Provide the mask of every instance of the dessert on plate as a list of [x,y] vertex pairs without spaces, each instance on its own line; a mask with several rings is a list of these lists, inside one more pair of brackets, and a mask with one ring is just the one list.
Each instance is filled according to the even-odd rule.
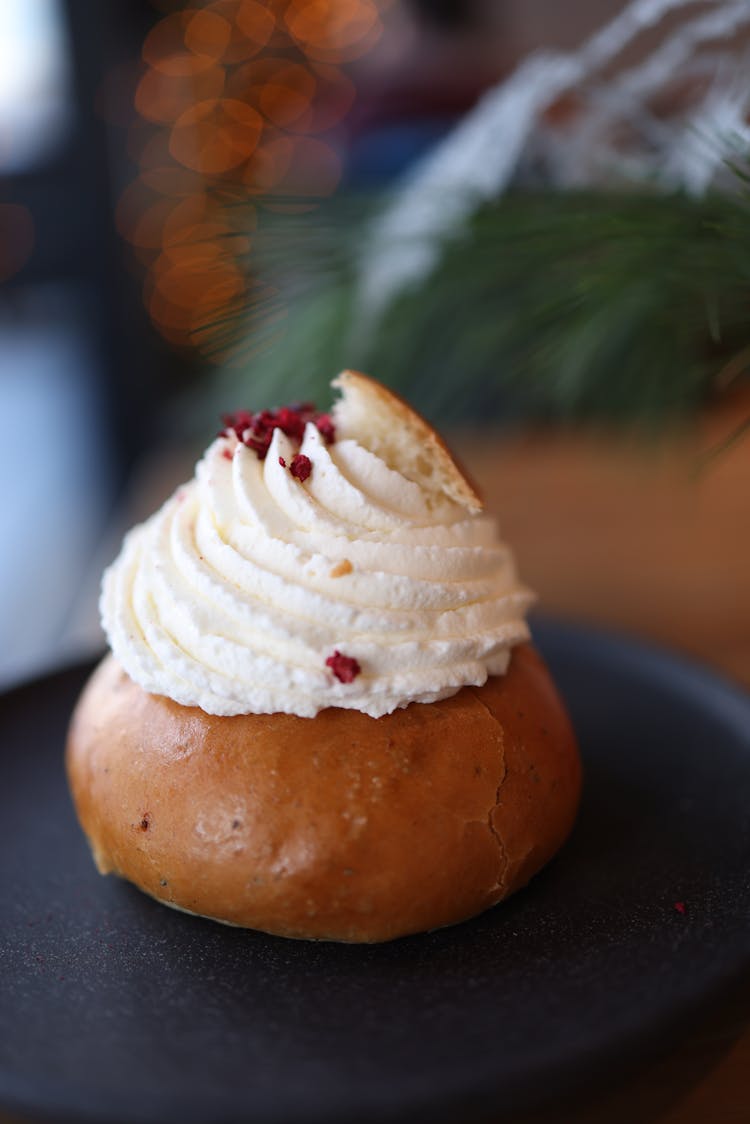
[[525,617],[534,597],[517,577],[514,561],[472,485],[431,427],[396,395],[366,376],[347,370],[333,382],[341,395],[329,415],[305,406],[230,415],[187,483],[128,537],[102,583],[101,613],[111,650],[86,685],[71,722],[66,761],[73,799],[99,871],[119,874],[168,906],[237,925],[290,937],[375,942],[462,921],[497,903],[531,878],[556,852],[572,828],[580,794],[580,763],[570,722],[545,666],[532,646]]

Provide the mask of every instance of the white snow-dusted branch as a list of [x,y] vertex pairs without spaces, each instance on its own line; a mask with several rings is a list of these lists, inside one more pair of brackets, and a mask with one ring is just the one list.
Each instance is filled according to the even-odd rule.
[[[686,115],[682,107],[671,120],[655,119],[648,103],[661,89],[669,89],[677,74],[692,74],[705,44],[725,40],[750,20],[750,0],[712,0],[708,13],[704,0],[635,0],[573,53],[539,51],[527,58],[507,80],[485,94],[474,109],[416,166],[372,227],[364,250],[360,292],[360,329],[373,329],[381,313],[401,290],[422,280],[438,261],[444,239],[459,230],[480,204],[503,193],[514,178],[525,155],[532,148],[553,187],[589,184],[602,187],[638,176],[650,183],[702,192],[712,181],[728,149],[750,133],[744,119],[750,102],[750,79],[746,60],[729,45],[713,54],[715,73],[701,102]],[[668,13],[684,9],[684,20],[637,66],[597,84],[598,75],[647,29],[659,26]],[[562,93],[573,88],[584,93],[582,111],[561,140],[541,124],[541,115]],[[618,147],[616,126],[626,122],[634,139],[627,148]],[[732,139],[723,145],[717,135],[711,144],[705,138],[716,129],[728,130]]]

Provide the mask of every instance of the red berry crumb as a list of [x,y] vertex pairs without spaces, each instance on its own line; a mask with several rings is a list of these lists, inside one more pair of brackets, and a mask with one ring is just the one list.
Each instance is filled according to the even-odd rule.
[[333,654],[326,659],[326,666],[330,668],[337,679],[343,683],[351,683],[360,674],[361,670],[360,664],[356,659],[343,655],[336,649]]
[[685,902],[681,901],[676,901],[678,902],[674,902],[674,909],[680,914],[684,915],[686,911],[686,907]]
[[312,464],[309,458],[303,454],[296,454],[291,462],[290,471],[293,476],[303,482],[310,476],[312,469]]
[[279,456],[278,461],[279,465],[283,468],[286,468],[286,461],[283,456]]
[[291,407],[281,407],[276,413],[276,421],[279,428],[289,437],[301,441],[304,434],[304,430],[307,418],[305,414],[298,410]]
[[233,454],[231,450],[227,448],[222,450],[222,454],[223,458],[229,461],[233,461]]
[[232,431],[241,441],[243,431],[252,424],[253,414],[246,410],[241,410],[233,413],[223,414],[221,420],[224,427],[222,434],[226,435]]
[[242,410],[222,415],[222,435],[229,436],[233,434],[248,447],[254,450],[261,461],[267,456],[274,430],[278,428],[290,439],[300,443],[304,435],[305,427],[309,421],[316,425],[326,443],[332,442],[335,438],[335,428],[329,414],[320,414],[312,403],[302,403],[271,410],[263,410],[255,414],[246,410]]
[[314,419],[315,424],[327,445],[331,443],[335,440],[335,426],[329,414],[321,414]]

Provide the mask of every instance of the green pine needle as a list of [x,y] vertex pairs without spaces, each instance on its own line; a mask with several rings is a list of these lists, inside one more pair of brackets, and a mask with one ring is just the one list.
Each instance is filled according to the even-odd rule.
[[[250,305],[232,318],[202,330],[232,359],[210,389],[217,408],[266,405],[295,398],[328,402],[330,377],[345,365],[368,371],[397,389],[435,419],[507,421],[523,416],[659,424],[688,416],[731,383],[747,377],[750,360],[750,203],[742,196],[713,195],[697,201],[682,194],[515,193],[479,210],[461,234],[447,242],[429,279],[395,298],[373,334],[362,332],[357,289],[371,200],[336,199],[326,208],[302,216],[268,217],[248,259],[248,267],[277,293],[265,306]],[[242,227],[242,206],[233,208],[237,227]]]

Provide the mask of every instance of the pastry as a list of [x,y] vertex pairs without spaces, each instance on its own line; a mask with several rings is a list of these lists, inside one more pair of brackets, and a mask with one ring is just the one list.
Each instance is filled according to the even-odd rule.
[[380,941],[464,920],[495,904],[526,882],[560,847],[572,827],[580,792],[580,764],[571,725],[543,662],[531,645],[525,615],[534,597],[517,579],[513,558],[471,484],[429,425],[383,386],[355,372],[345,372],[333,383],[342,394],[329,416],[307,406],[233,415],[197,466],[195,479],[177,491],[149,521],[132,531],[103,581],[102,617],[112,650],[89,680],[72,719],[66,754],[74,804],[101,873],[117,872],[166,905],[226,922],[291,937],[348,941]]

